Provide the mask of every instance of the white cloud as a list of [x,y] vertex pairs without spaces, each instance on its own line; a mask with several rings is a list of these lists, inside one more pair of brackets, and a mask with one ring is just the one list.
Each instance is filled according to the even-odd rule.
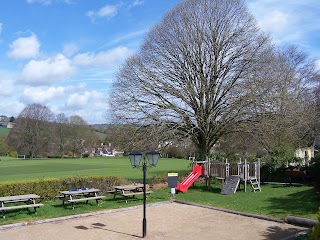
[[12,58],[22,59],[27,58],[33,58],[38,56],[40,47],[40,44],[35,34],[30,35],[32,36],[26,37],[22,37],[17,39],[10,44],[10,51],[8,52],[8,56]]
[[259,24],[261,28],[268,32],[279,32],[285,30],[288,25],[290,22],[290,18],[289,14],[279,10],[274,10],[265,15],[260,19]]
[[100,92],[95,90],[93,91],[86,91],[82,93],[75,93],[69,96],[69,97],[66,103],[66,106],[69,110],[70,108],[75,109],[80,109],[87,108],[91,109],[90,111],[95,109],[95,104],[97,104],[103,100],[105,101],[106,100],[102,92]]
[[106,51],[100,52],[96,54],[90,52],[76,55],[73,60],[75,65],[86,66],[104,66],[111,67],[116,66],[123,62],[131,53],[131,51],[126,47],[119,47]]
[[[53,0],[27,0],[28,5],[29,4],[33,4],[37,3],[48,6],[49,5],[50,5],[55,1]],[[63,2],[67,4],[71,4],[72,2],[72,0],[61,0],[61,2]]]
[[138,38],[136,37],[140,38],[144,35],[150,30],[148,29],[144,29],[140,30],[128,33],[126,35],[122,35],[122,36],[117,38],[112,41],[112,43],[117,43],[123,41],[134,39]]
[[78,52],[79,49],[77,45],[72,43],[64,45],[63,50],[63,54],[68,57],[74,56],[73,55],[77,52]]
[[133,7],[136,6],[142,5],[144,1],[142,0],[135,0],[132,4]]
[[315,66],[316,70],[320,72],[320,60],[316,60],[315,62]]
[[[1,88],[0,95],[0,102],[5,100],[4,99],[4,98],[11,97],[17,94],[18,90],[19,91],[17,86],[14,85],[14,79],[16,79],[15,73],[13,73],[8,70],[6,70],[0,69],[0,84]],[[1,112],[0,114],[1,116]]]
[[134,2],[129,6],[130,8],[133,7],[141,5],[144,3],[144,0],[134,0]]
[[0,84],[1,88],[0,95],[1,100],[0,101],[3,101],[4,96],[5,97],[9,97],[16,93],[15,92],[16,88],[15,88],[12,83],[9,79],[3,78],[5,79],[0,79]]
[[69,116],[77,114],[81,116],[89,123],[106,123],[106,113],[108,109],[107,97],[102,91],[93,91],[86,91],[82,93],[76,93],[71,95],[68,100],[66,104],[67,109],[67,113]]
[[116,15],[117,15],[118,10],[117,6],[113,5],[106,5],[96,11],[89,11],[87,12],[87,16],[91,18],[92,22],[93,21],[97,18],[102,18],[106,17],[110,18],[115,16]]
[[30,4],[39,3],[45,5],[50,5],[52,2],[52,0],[27,0],[27,3]]
[[53,58],[49,58],[45,60],[41,60],[37,61],[32,59],[24,68],[21,73],[20,80],[26,84],[35,85],[48,85],[53,82],[57,82],[58,81],[63,80],[71,76],[75,73],[75,69],[73,66],[71,61],[62,54],[59,54]]
[[65,92],[65,88],[61,87],[48,87],[50,88],[42,87],[30,87],[24,89],[23,94],[21,98],[24,102],[33,103],[35,102],[40,103],[46,103],[49,101],[59,97],[63,96],[64,92]]
[[1,116],[2,115],[4,115],[10,117],[12,116],[17,117],[25,107],[26,106],[22,103],[10,100],[11,101],[0,101]]

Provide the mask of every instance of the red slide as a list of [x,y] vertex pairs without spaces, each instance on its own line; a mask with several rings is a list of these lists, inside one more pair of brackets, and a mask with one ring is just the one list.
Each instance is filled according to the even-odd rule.
[[195,165],[192,172],[182,181],[184,182],[179,183],[177,187],[176,186],[176,191],[179,191],[185,193],[191,184],[195,182],[195,180],[199,178],[202,174],[202,166],[198,165]]

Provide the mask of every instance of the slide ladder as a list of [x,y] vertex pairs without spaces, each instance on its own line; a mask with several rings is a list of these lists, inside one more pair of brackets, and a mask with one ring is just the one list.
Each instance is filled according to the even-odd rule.
[[254,192],[258,190],[261,191],[261,188],[259,183],[257,179],[258,178],[249,178],[250,183]]
[[178,185],[176,188],[176,191],[185,192],[186,192],[189,187],[202,175],[202,166],[198,165],[195,165],[192,172],[180,183]]

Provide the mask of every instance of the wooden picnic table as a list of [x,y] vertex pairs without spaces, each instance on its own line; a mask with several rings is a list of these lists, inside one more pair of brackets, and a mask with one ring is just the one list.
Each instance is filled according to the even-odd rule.
[[84,202],[84,200],[87,204],[89,200],[96,200],[96,202],[99,206],[99,200],[101,200],[105,198],[105,196],[100,196],[99,197],[98,192],[102,191],[100,189],[90,188],[81,188],[77,189],[73,189],[66,191],[60,191],[61,196],[56,196],[56,198],[58,198],[62,200],[64,206],[65,201],[67,201],[72,204],[72,208],[74,209],[74,204],[78,202]]
[[[131,184],[119,186],[113,186],[113,188],[114,190],[108,192],[115,194],[114,195],[114,200],[116,196],[116,195],[120,195],[126,198],[126,203],[128,197],[136,197],[134,196],[143,194],[144,185],[139,183],[133,183],[135,184]],[[146,194],[150,194],[153,192],[151,191],[146,191]]]
[[27,195],[22,195],[8,196],[0,197],[0,210],[2,213],[4,219],[5,217],[5,212],[9,210],[13,210],[26,208],[29,210],[30,208],[34,208],[34,211],[36,215],[37,213],[36,209],[43,206],[43,204],[36,204],[36,199],[40,198],[41,197],[35,194],[25,194]]

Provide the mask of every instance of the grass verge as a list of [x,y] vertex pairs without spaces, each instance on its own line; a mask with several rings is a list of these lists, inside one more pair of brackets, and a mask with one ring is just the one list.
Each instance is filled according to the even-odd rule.
[[[306,218],[316,219],[316,214],[320,205],[320,196],[315,193],[312,187],[308,186],[291,187],[268,185],[262,185],[262,192],[253,192],[248,188],[247,192],[244,192],[243,188],[239,190],[233,195],[220,195],[221,187],[220,183],[213,183],[212,187],[209,191],[204,183],[196,183],[195,186],[190,187],[186,193],[180,193],[175,195],[176,199],[205,205],[223,208],[243,212],[268,216],[282,219],[289,215]],[[134,198],[128,200],[128,204],[122,196],[117,196],[114,201],[113,195],[107,195],[106,199],[102,201],[100,206],[96,205],[95,201],[91,201],[87,204],[83,203],[76,204],[74,211],[68,202],[63,206],[60,200],[44,202],[44,207],[38,209],[38,216],[26,210],[11,211],[6,214],[6,219],[0,219],[0,225],[21,222],[28,222],[43,219],[53,218],[110,209],[115,209],[138,205],[142,205],[143,201],[143,196],[139,195]],[[151,203],[171,200],[172,196],[168,187],[160,189],[154,191],[148,198],[147,203]]]

